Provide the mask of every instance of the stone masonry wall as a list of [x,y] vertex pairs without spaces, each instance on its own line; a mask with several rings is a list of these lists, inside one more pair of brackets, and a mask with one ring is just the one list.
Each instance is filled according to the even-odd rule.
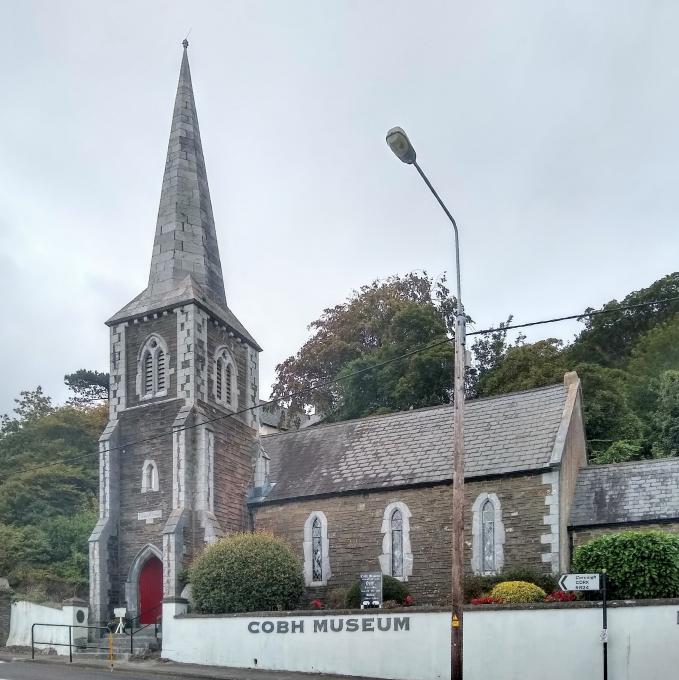
[[[209,426],[214,433],[214,512],[224,533],[246,530],[247,526],[247,515],[245,503],[245,497],[253,478],[252,446],[256,432],[237,417],[229,417],[212,422]],[[225,413],[224,409],[200,402],[198,406],[208,419],[213,419]]]
[[592,527],[581,529],[572,529],[573,542],[573,546],[577,547],[595,538],[603,535],[625,531],[644,531],[659,530],[679,534],[679,519],[675,522],[659,523],[629,524],[621,524],[616,526],[596,527]]
[[[255,521],[257,529],[268,529],[288,540],[302,560],[303,526],[310,513],[320,511],[325,513],[328,523],[329,554],[332,576],[327,586],[307,589],[307,596],[324,598],[331,589],[352,586],[361,571],[380,571],[378,556],[383,552],[381,527],[386,506],[391,502],[400,501],[406,504],[412,514],[410,521],[410,537],[413,559],[413,570],[407,583],[417,604],[449,604],[451,561],[450,548],[451,488],[448,484],[408,489],[377,491],[266,505],[255,508]],[[505,476],[487,480],[467,482],[465,486],[466,505],[465,520],[465,567],[471,573],[472,537],[472,504],[480,493],[496,494],[500,500],[505,531],[504,558],[505,570],[514,566],[530,566],[540,571],[549,571],[550,565],[543,562],[542,553],[550,548],[541,542],[546,497],[551,491],[551,485],[542,483],[542,475],[538,473],[519,476]]]
[[140,401],[137,391],[137,378],[139,353],[149,335],[155,333],[162,337],[167,345],[170,360],[167,364],[167,396],[142,402],[145,403],[165,400],[176,396],[177,384],[176,378],[177,360],[177,321],[175,313],[161,313],[160,316],[154,315],[138,322],[129,323],[125,330],[126,349],[125,353],[126,371],[126,402],[128,408],[139,405]]
[[[173,455],[171,426],[182,403],[179,399],[160,403],[151,403],[120,413],[120,440],[123,445],[127,441],[144,440],[159,434],[167,435],[138,444],[124,447],[120,456],[120,519],[118,557],[119,591],[122,595],[130,566],[137,553],[148,543],[162,551],[162,532],[164,524],[172,509],[173,477]],[[158,467],[159,491],[141,493],[142,470],[145,459],[153,459]],[[139,513],[159,513],[163,516],[140,520]],[[170,320],[175,321],[174,314]]]
[[10,629],[11,605],[11,593],[8,591],[0,590],[0,647],[4,647],[7,641],[9,635]]

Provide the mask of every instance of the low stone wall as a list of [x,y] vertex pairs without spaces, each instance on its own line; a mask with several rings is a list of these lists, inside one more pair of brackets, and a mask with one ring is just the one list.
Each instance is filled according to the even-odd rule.
[[[163,656],[178,662],[276,670],[329,673],[399,680],[450,680],[450,612],[442,610],[426,609],[279,612],[247,615],[202,616],[186,614],[186,604],[180,601],[163,603]],[[504,680],[598,680],[602,679],[601,603],[578,602],[570,604],[476,607],[465,611],[465,680],[487,680],[495,677]],[[668,669],[679,667],[679,600],[613,603],[609,611],[609,677],[636,680],[668,680]]]

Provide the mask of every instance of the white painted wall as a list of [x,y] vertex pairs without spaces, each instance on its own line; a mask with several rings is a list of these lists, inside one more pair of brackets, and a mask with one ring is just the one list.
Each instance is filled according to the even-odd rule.
[[[83,611],[86,626],[89,609],[85,606],[64,605],[60,607],[53,607],[41,605],[25,601],[12,602],[10,617],[10,631],[6,646],[22,646],[31,647],[31,628],[34,623],[43,624],[62,624],[75,626],[77,622],[76,617],[78,611]],[[34,638],[41,643],[34,646],[39,649],[54,648],[59,655],[69,655],[68,645],[69,637],[68,629],[51,625],[47,626],[35,626]],[[87,628],[72,628],[72,640],[87,636]]]
[[[450,617],[449,613],[416,611],[405,613],[380,610],[379,617],[408,616],[409,630],[314,632],[314,621],[343,621],[375,618],[375,612],[338,616],[301,614],[292,616],[174,617],[185,610],[182,604],[165,604],[163,614],[163,656],[179,662],[249,668],[331,673],[403,680],[450,680]],[[504,680],[602,680],[601,612],[599,608],[561,608],[556,609],[533,609],[472,610],[465,613],[465,680],[488,680],[495,677]],[[609,677],[619,680],[667,680],[679,666],[679,603],[657,606],[630,606],[609,608]],[[264,621],[288,623],[304,621],[304,633],[248,633],[249,624],[260,630]]]
[[[331,632],[314,632],[314,620],[346,624],[348,619],[358,620],[361,626],[364,620],[370,620],[376,629],[376,613],[341,616],[307,615],[279,617],[253,616],[194,618],[173,618],[171,613],[180,605],[165,604],[163,609],[163,657],[181,662],[247,668],[329,673],[407,680],[414,677],[432,680],[449,677],[450,650],[449,617],[447,613],[395,613],[381,609],[379,615],[383,619],[392,618],[391,629],[387,631]],[[302,621],[305,632],[283,633],[247,632],[250,623],[260,629],[264,622],[272,622],[275,626]],[[393,630],[393,617],[408,618],[409,630]]]
[[[465,677],[469,680],[477,680],[500,677],[504,680],[541,680],[547,677],[551,680],[602,680],[603,659],[601,642],[602,614],[599,608],[561,608],[557,609],[482,611],[465,614]],[[679,604],[658,606],[632,606],[608,608],[609,642],[609,677],[618,680],[668,680],[679,667]]]

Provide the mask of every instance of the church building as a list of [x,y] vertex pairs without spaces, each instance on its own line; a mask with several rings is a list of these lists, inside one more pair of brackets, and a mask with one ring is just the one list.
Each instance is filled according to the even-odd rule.
[[[451,562],[452,408],[447,405],[323,425],[311,420],[298,430],[286,427],[282,411],[270,408],[260,423],[258,372],[260,346],[228,306],[187,55],[188,42],[184,42],[147,288],[110,318],[110,395],[108,424],[100,439],[99,519],[90,538],[90,609],[93,621],[107,621],[114,607],[126,606],[128,615],[148,624],[159,616],[163,599],[181,596],[184,572],[204,546],[231,532],[265,528],[287,539],[300,556],[309,599],[324,598],[334,589],[351,586],[362,571],[379,571],[407,582],[417,603],[449,603]],[[469,574],[496,574],[513,567],[526,567],[555,574],[568,569],[572,546],[578,543],[578,532],[601,532],[634,521],[638,527],[657,521],[679,526],[679,501],[672,485],[666,486],[672,509],[659,518],[651,506],[659,479],[679,479],[679,462],[593,470],[587,466],[580,380],[575,373],[567,373],[562,384],[468,402],[465,409],[466,569]],[[621,480],[633,472],[640,482],[624,485]],[[607,503],[616,498],[615,513]],[[650,510],[635,507],[648,502]]]

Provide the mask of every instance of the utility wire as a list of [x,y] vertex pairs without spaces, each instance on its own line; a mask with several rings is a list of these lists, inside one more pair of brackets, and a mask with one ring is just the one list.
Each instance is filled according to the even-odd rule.
[[[277,397],[264,402],[230,413],[224,414],[196,423],[175,428],[170,432],[164,432],[141,439],[130,441],[108,449],[109,452],[122,451],[127,447],[163,438],[229,418],[238,416],[257,409],[262,408],[301,396],[315,390],[321,389],[364,374],[431,349],[453,342],[454,338],[445,339],[419,347],[397,356],[369,366],[354,372],[310,385],[281,397]],[[678,296],[663,299],[630,305],[620,306],[610,309],[598,310],[544,320],[519,324],[506,325],[470,332],[466,335],[482,335],[570,320],[586,318],[606,314],[611,314],[638,308],[655,306],[679,300]],[[12,474],[21,474],[81,460],[87,457],[100,454],[98,449],[61,460],[23,469]]]

